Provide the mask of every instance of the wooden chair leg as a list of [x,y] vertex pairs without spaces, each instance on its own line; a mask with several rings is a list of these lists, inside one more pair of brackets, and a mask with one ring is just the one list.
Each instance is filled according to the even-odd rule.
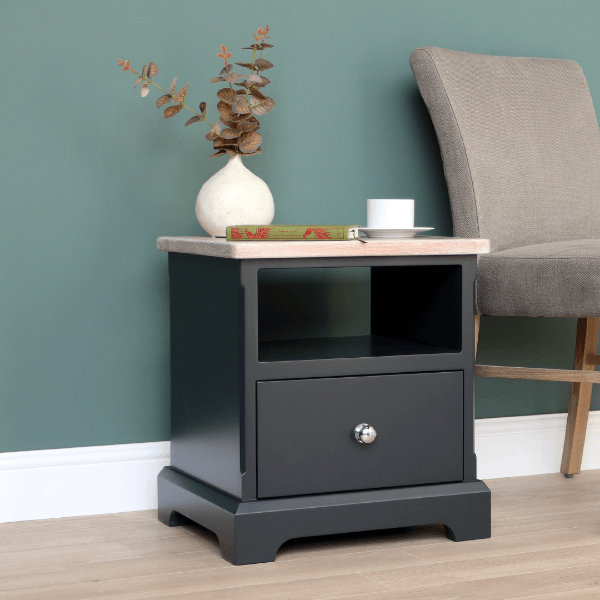
[[[562,473],[567,477],[571,477],[580,471],[592,393],[592,383],[575,382],[571,384],[571,389],[567,424],[561,469]],[[596,355],[599,333],[600,318],[578,318],[574,366],[574,370],[594,371],[595,362],[590,362],[590,358]]]
[[475,315],[475,359],[477,355],[478,340],[480,325],[481,315],[476,314],[478,315]]

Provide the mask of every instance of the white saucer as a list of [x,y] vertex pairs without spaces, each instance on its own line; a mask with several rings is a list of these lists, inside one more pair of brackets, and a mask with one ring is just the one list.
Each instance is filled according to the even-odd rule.
[[433,227],[416,227],[404,229],[396,229],[374,228],[359,227],[358,231],[363,233],[370,238],[402,238],[413,237],[422,232],[433,230]]

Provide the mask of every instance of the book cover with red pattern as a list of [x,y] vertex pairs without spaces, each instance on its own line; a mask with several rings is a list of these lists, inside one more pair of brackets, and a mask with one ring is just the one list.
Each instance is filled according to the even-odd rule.
[[358,239],[359,235],[358,230],[359,225],[270,225],[266,226],[246,225],[232,226],[226,228],[226,240],[231,241],[338,241]]

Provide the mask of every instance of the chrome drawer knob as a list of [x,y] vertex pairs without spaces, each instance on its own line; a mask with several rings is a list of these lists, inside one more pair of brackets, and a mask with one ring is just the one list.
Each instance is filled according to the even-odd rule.
[[361,423],[354,428],[354,432],[355,438],[359,443],[369,444],[373,442],[377,435],[376,430],[371,426],[365,423]]

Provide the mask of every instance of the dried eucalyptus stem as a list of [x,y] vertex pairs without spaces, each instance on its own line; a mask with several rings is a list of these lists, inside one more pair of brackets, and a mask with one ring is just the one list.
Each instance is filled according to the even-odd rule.
[[[259,72],[272,68],[273,64],[262,57],[263,50],[274,47],[265,41],[270,30],[268,26],[259,28],[254,37],[254,44],[244,49],[253,50],[252,63],[239,62],[234,64],[250,69],[250,75],[240,75],[234,72],[233,67],[228,61],[232,55],[223,44],[217,56],[224,59],[225,65],[219,76],[211,79],[211,84],[224,81],[229,84],[229,88],[223,88],[217,92],[219,120],[212,123],[206,119],[206,101],[199,104],[200,114],[185,103],[189,84],[177,91],[177,76],[173,81],[168,92],[153,81],[159,71],[158,66],[153,62],[143,67],[141,75],[131,68],[128,61],[118,60],[124,71],[130,71],[139,77],[135,86],[142,82],[141,93],[142,97],[148,96],[150,84],[162,91],[163,95],[157,99],[156,104],[158,109],[172,102],[163,112],[164,119],[176,116],[184,107],[195,114],[184,124],[187,126],[203,120],[211,127],[205,138],[213,142],[213,147],[216,151],[210,158],[227,154],[234,156],[239,153],[247,156],[261,153],[262,136],[257,132],[261,125],[255,115],[261,116],[271,111],[275,105],[274,99],[264,95],[261,89],[271,82]],[[242,88],[235,90],[233,84]],[[259,49],[259,58],[255,56]]]

